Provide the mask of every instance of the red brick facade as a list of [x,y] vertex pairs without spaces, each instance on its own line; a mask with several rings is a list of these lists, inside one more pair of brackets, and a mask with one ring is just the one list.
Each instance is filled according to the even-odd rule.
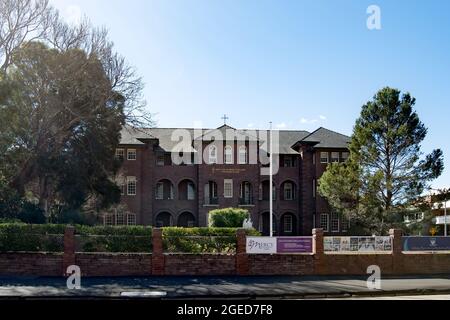
[[[218,208],[233,207],[241,207],[249,210],[254,227],[267,234],[269,228],[268,223],[269,202],[268,198],[269,176],[261,174],[262,165],[259,160],[256,164],[239,164],[239,148],[237,143],[220,142],[217,154],[222,164],[209,164],[205,163],[189,165],[172,165],[171,160],[171,153],[161,149],[159,137],[139,139],[139,144],[121,144],[119,148],[123,150],[124,158],[121,176],[125,182],[127,177],[136,178],[136,195],[129,195],[126,189],[121,202],[126,205],[128,212],[136,215],[136,223],[158,227],[170,225],[175,226],[208,226],[208,211]],[[279,157],[280,168],[273,178],[275,188],[274,209],[275,233],[279,235],[309,235],[313,227],[327,227],[321,224],[321,214],[328,214],[328,231],[333,234],[339,234],[345,231],[340,220],[337,229],[331,229],[331,214],[326,202],[313,188],[328,165],[320,162],[320,152],[326,152],[330,161],[333,152],[337,152],[340,162],[347,151],[341,144],[334,148],[328,145],[323,148],[308,141],[303,143],[301,138],[315,135],[302,132],[295,138],[296,132],[280,132],[281,147]],[[217,196],[212,202],[205,199],[205,188],[210,189],[209,183],[215,183]],[[224,149],[226,145],[232,146],[233,164],[223,164]],[[224,182],[227,178],[233,183],[231,199],[224,196]],[[196,192],[194,198],[189,200],[186,194],[186,183],[191,184]],[[127,156],[128,150],[136,150],[136,160],[128,160]],[[242,199],[241,183],[247,183],[248,189],[244,199]],[[203,142],[203,152],[208,153],[209,142]],[[288,142],[283,136],[290,136]],[[286,194],[290,195],[290,199],[285,199]],[[286,162],[290,166],[283,166]],[[150,134],[156,134],[150,130]],[[109,223],[115,223],[110,219]],[[156,135],[161,134],[159,130]]]

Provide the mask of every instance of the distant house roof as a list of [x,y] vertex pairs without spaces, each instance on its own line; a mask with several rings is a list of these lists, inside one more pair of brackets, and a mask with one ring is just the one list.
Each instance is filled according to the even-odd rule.
[[[269,147],[267,141],[269,138],[269,130],[236,129],[226,125],[213,129],[173,128],[150,128],[140,129],[127,126],[122,129],[120,144],[135,145],[143,145],[145,140],[154,139],[158,141],[158,147],[161,151],[168,152],[178,152],[181,146],[185,152],[196,152],[193,146],[193,141],[202,139],[205,141],[213,140],[218,137],[222,137],[226,140],[227,131],[232,133],[236,138],[243,139],[249,138],[257,140],[262,150],[268,151]],[[278,133],[279,139],[279,154],[299,154],[294,148],[298,143],[304,143],[313,144],[315,148],[346,148],[350,138],[346,136],[324,128],[320,128],[312,133],[301,130],[280,130],[274,133],[274,138]]]

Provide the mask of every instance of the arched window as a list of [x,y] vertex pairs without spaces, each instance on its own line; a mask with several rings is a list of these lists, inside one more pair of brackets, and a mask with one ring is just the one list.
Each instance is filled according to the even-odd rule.
[[240,146],[239,149],[239,164],[247,164],[247,150],[246,146]]
[[233,164],[233,150],[231,146],[226,146],[225,149],[225,158],[224,160],[225,164]]
[[217,163],[217,147],[215,146],[209,146],[209,162],[210,164]]

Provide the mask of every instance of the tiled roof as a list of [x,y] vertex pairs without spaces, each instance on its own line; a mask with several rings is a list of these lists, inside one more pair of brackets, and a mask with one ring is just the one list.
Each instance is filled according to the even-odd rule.
[[[166,152],[171,152],[177,150],[182,146],[184,151],[189,150],[192,152],[196,152],[193,146],[193,141],[202,138],[207,141],[214,137],[221,136],[226,137],[226,130],[233,132],[236,137],[245,138],[252,138],[256,139],[263,150],[270,148],[266,142],[269,137],[269,130],[235,129],[229,126],[224,125],[216,129],[203,129],[200,133],[192,128],[154,128],[138,129],[125,126],[121,133],[122,135],[121,144],[131,144],[140,145],[144,144],[143,140],[150,139],[157,139],[159,143],[159,148]],[[279,134],[279,154],[299,154],[292,147],[298,143],[311,143],[317,148],[346,148],[350,138],[346,136],[324,128],[320,128],[312,133],[301,130],[280,130],[276,132]],[[179,137],[184,133],[189,135],[185,139]],[[194,138],[194,131],[196,135]]]

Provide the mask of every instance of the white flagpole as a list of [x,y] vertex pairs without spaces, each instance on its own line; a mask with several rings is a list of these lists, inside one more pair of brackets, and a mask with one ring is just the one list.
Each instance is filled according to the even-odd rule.
[[270,177],[269,182],[270,186],[269,191],[269,201],[270,203],[269,207],[269,211],[270,219],[269,217],[270,231],[270,237],[273,237],[273,162],[273,153],[272,128],[272,122],[270,122],[270,153],[269,157],[270,161],[270,166],[269,173]]

